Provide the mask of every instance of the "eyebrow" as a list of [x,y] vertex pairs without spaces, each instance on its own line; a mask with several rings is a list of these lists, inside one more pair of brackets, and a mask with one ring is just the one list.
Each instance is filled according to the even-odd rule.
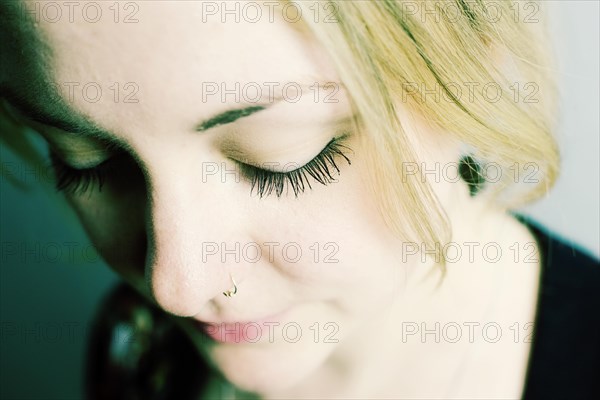
[[253,106],[240,109],[229,110],[221,113],[203,122],[197,126],[196,131],[199,132],[203,132],[215,127],[224,125],[232,123],[242,118],[247,117],[253,114],[266,109],[266,106]]

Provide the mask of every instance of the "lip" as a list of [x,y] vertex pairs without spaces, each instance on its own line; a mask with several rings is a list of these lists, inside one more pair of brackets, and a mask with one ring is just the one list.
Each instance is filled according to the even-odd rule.
[[282,318],[287,312],[287,310],[264,318],[241,321],[213,322],[206,322],[198,320],[193,321],[201,331],[216,342],[232,344],[255,343],[259,342],[269,337],[269,333],[273,326],[276,326],[281,323]]

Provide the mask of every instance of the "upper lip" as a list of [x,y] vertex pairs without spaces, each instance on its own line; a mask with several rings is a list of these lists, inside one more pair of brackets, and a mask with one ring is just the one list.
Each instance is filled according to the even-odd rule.
[[192,319],[201,324],[206,325],[218,325],[225,324],[230,325],[238,323],[241,324],[255,323],[268,322],[271,320],[278,320],[285,311],[280,311],[280,312],[269,314],[265,317],[250,319],[242,318],[230,319],[226,319],[218,321],[207,321],[192,317]]

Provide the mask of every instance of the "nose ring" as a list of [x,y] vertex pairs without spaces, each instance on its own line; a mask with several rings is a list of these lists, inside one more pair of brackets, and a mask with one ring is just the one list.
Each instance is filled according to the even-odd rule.
[[236,283],[231,274],[229,274],[231,280],[233,284],[233,289],[223,292],[223,295],[227,297],[231,297],[237,293],[237,287]]

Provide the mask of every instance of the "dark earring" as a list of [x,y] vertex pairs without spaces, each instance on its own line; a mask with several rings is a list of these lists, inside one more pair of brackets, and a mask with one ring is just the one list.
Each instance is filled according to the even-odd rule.
[[461,157],[459,164],[459,173],[461,177],[468,185],[470,194],[472,197],[476,195],[478,191],[482,189],[485,183],[485,180],[481,171],[481,166],[471,155]]

